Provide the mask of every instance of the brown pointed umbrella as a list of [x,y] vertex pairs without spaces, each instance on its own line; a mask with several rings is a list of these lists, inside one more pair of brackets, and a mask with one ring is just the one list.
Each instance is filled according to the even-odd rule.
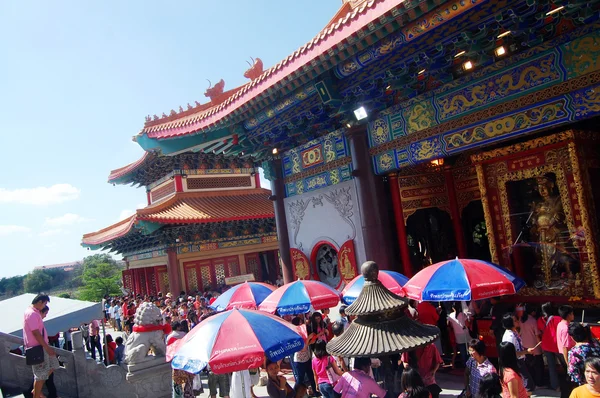
[[362,264],[361,271],[365,279],[365,284],[359,296],[351,305],[346,308],[346,315],[358,316],[342,335],[330,341],[327,345],[327,351],[333,355],[345,357],[376,357],[409,351],[428,344],[434,341],[440,333],[438,328],[434,326],[424,325],[405,316],[405,308],[408,304],[408,300],[389,291],[378,279],[379,268],[375,262],[369,261]]

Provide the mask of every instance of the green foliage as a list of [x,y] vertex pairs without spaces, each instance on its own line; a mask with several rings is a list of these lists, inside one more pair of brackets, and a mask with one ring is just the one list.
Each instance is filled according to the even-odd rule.
[[[46,291],[52,287],[53,277],[44,270],[35,270],[27,274],[24,279],[23,282],[24,291],[28,293],[38,293]],[[61,270],[61,272],[65,272]]]
[[79,291],[79,298],[88,301],[100,301],[106,295],[117,295],[121,293],[120,285],[121,281],[121,271],[116,261],[106,254],[98,254],[85,258],[83,264],[83,273],[81,278],[83,286]]
[[95,254],[91,256],[84,258],[83,263],[83,269],[94,268],[99,264],[103,264],[103,263],[112,265],[118,268],[118,265],[115,259],[108,254],[100,253],[99,254]]
[[58,295],[58,297],[63,298],[70,299],[71,297],[72,296],[68,293],[62,293]]
[[25,276],[15,276],[9,278],[3,277],[5,278],[0,279],[0,294],[9,296],[15,296],[24,293],[23,282]]

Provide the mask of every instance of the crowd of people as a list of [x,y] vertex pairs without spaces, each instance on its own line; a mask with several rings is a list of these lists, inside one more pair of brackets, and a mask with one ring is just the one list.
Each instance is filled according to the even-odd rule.
[[[333,357],[327,353],[326,343],[342,335],[354,319],[346,315],[344,305],[339,310],[339,320],[331,321],[329,309],[282,318],[299,327],[305,334],[307,345],[284,362],[264,362],[267,391],[270,398],[293,398],[322,396],[326,398],[384,396],[397,396],[401,398],[438,398],[442,390],[436,382],[436,373],[446,360],[450,368],[464,368],[464,397],[526,398],[541,386],[562,392],[560,396],[578,398],[600,395],[600,343],[592,336],[589,326],[575,321],[573,308],[565,304],[557,309],[549,302],[538,308],[522,303],[512,307],[497,297],[488,301],[440,303],[410,301],[405,315],[425,324],[440,327],[440,337],[430,344],[402,354],[376,358],[349,358]],[[107,364],[123,365],[125,354],[123,339],[131,332],[137,307],[143,302],[153,302],[161,311],[164,323],[171,325],[172,331],[165,339],[167,346],[180,339],[196,325],[215,313],[210,307],[219,292],[207,292],[193,296],[181,292],[178,297],[173,295],[104,297],[105,319],[92,321],[80,328],[85,345],[91,356]],[[40,397],[42,386],[46,383],[50,398],[56,396],[52,378],[58,362],[52,339],[46,332],[42,320],[48,312],[49,296],[37,295],[24,317],[24,351],[39,345],[43,350],[43,362],[33,365],[34,381],[31,394],[36,398]],[[229,374],[214,374],[208,366],[203,373],[207,379],[211,398],[255,397],[253,386],[259,383],[260,368]],[[202,392],[201,376],[173,371],[173,397],[193,397]],[[486,346],[479,335],[477,319],[490,315],[491,329],[496,340],[497,359],[486,357]],[[103,352],[100,326],[103,321],[124,334],[114,340],[110,334],[106,335]],[[296,382],[292,388],[280,370],[289,363]],[[70,349],[71,343],[64,332],[64,349]],[[247,391],[240,390],[244,384]]]

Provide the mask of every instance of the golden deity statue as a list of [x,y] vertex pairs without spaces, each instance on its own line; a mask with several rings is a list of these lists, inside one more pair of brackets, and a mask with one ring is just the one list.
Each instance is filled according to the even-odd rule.
[[566,222],[566,218],[560,196],[556,191],[556,186],[552,174],[547,174],[536,179],[538,192],[541,199],[532,203],[531,225],[530,230],[531,236],[536,242],[537,248],[536,252],[539,264],[544,277],[544,284],[548,287],[561,287],[565,279],[574,277],[577,260],[566,249],[569,244],[569,232]]

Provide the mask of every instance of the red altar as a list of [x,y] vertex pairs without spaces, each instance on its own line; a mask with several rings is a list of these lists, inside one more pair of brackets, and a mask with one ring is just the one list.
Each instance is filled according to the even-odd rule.
[[598,163],[596,150],[598,141],[595,135],[576,131],[567,131],[474,155],[472,159],[476,166],[481,194],[492,261],[511,269],[526,281],[528,286],[519,293],[542,301],[551,296],[561,298],[563,302],[600,299],[600,282],[598,278],[597,243],[591,237],[597,236],[598,222],[595,207],[594,194],[590,176],[598,176]]

